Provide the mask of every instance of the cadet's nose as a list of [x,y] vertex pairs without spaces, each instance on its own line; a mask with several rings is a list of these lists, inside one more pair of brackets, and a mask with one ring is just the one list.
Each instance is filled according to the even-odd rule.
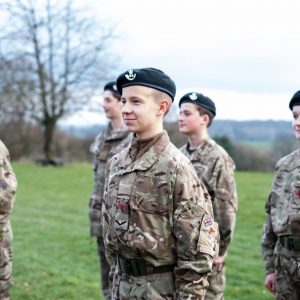
[[130,105],[129,107],[128,102],[127,102],[123,104],[122,111],[123,114],[127,114],[130,113]]

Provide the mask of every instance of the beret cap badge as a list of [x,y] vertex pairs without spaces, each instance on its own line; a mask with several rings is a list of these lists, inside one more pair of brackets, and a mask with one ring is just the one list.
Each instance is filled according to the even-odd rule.
[[137,74],[132,73],[135,71],[133,69],[129,69],[128,72],[128,74],[125,74],[126,79],[131,81],[135,79],[136,75]]
[[191,100],[196,100],[198,97],[196,93],[194,92],[190,94],[189,97]]

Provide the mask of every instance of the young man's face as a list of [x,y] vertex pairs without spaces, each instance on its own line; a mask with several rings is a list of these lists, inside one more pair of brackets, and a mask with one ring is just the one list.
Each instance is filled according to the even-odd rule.
[[297,105],[293,106],[293,111],[292,109],[293,115],[293,121],[292,125],[296,139],[300,140],[300,105]]
[[205,122],[204,121],[204,116],[201,116],[199,111],[198,110],[196,105],[188,102],[186,103],[181,104],[179,118],[179,130],[181,133],[188,134],[193,134],[198,132]]
[[111,91],[106,90],[104,93],[102,105],[103,108],[107,118],[112,119],[119,118],[121,115],[122,106],[122,102],[117,99],[113,94]]
[[158,118],[159,104],[155,99],[153,93],[153,89],[142,86],[134,85],[132,86],[124,87],[122,90],[122,100],[123,106],[122,110],[123,118],[129,132],[130,131],[136,133],[139,138],[143,138],[150,137],[153,130],[161,120]]

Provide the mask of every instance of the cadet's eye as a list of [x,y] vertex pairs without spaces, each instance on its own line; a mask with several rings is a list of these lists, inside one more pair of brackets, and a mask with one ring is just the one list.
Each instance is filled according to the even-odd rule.
[[133,98],[132,103],[136,105],[140,103],[140,100],[138,99],[134,99]]
[[126,102],[126,101],[127,100],[123,99],[121,101],[124,106]]
[[298,116],[297,114],[293,114],[294,121],[295,120],[297,120]]
[[111,103],[111,98],[107,97],[105,97],[104,100],[105,103]]

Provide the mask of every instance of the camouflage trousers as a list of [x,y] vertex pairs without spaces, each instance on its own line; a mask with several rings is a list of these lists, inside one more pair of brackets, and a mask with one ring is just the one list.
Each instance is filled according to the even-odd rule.
[[4,290],[6,291],[0,292],[0,300],[10,300],[10,298],[8,290]]
[[106,258],[105,251],[104,243],[102,237],[97,237],[97,243],[99,259],[100,279],[100,285],[102,288],[104,299],[109,300],[111,299],[111,295],[109,283],[109,278],[110,266]]
[[8,300],[9,298],[9,293],[8,291],[12,284],[12,252],[11,239],[6,240],[0,243],[0,300]]
[[281,252],[276,254],[275,259],[276,288],[276,300],[300,300],[300,253],[295,254],[294,252],[281,248],[279,252]]
[[223,300],[224,298],[224,292],[226,283],[225,272],[225,264],[220,264],[218,265],[214,265],[212,271],[211,275],[208,278],[209,286],[206,292],[205,299],[206,300]]
[[175,290],[173,274],[171,272],[161,273],[144,276],[135,277],[123,274],[114,273],[112,285],[113,287],[112,294],[112,300],[127,300],[131,299],[156,300],[171,300],[175,299]]

